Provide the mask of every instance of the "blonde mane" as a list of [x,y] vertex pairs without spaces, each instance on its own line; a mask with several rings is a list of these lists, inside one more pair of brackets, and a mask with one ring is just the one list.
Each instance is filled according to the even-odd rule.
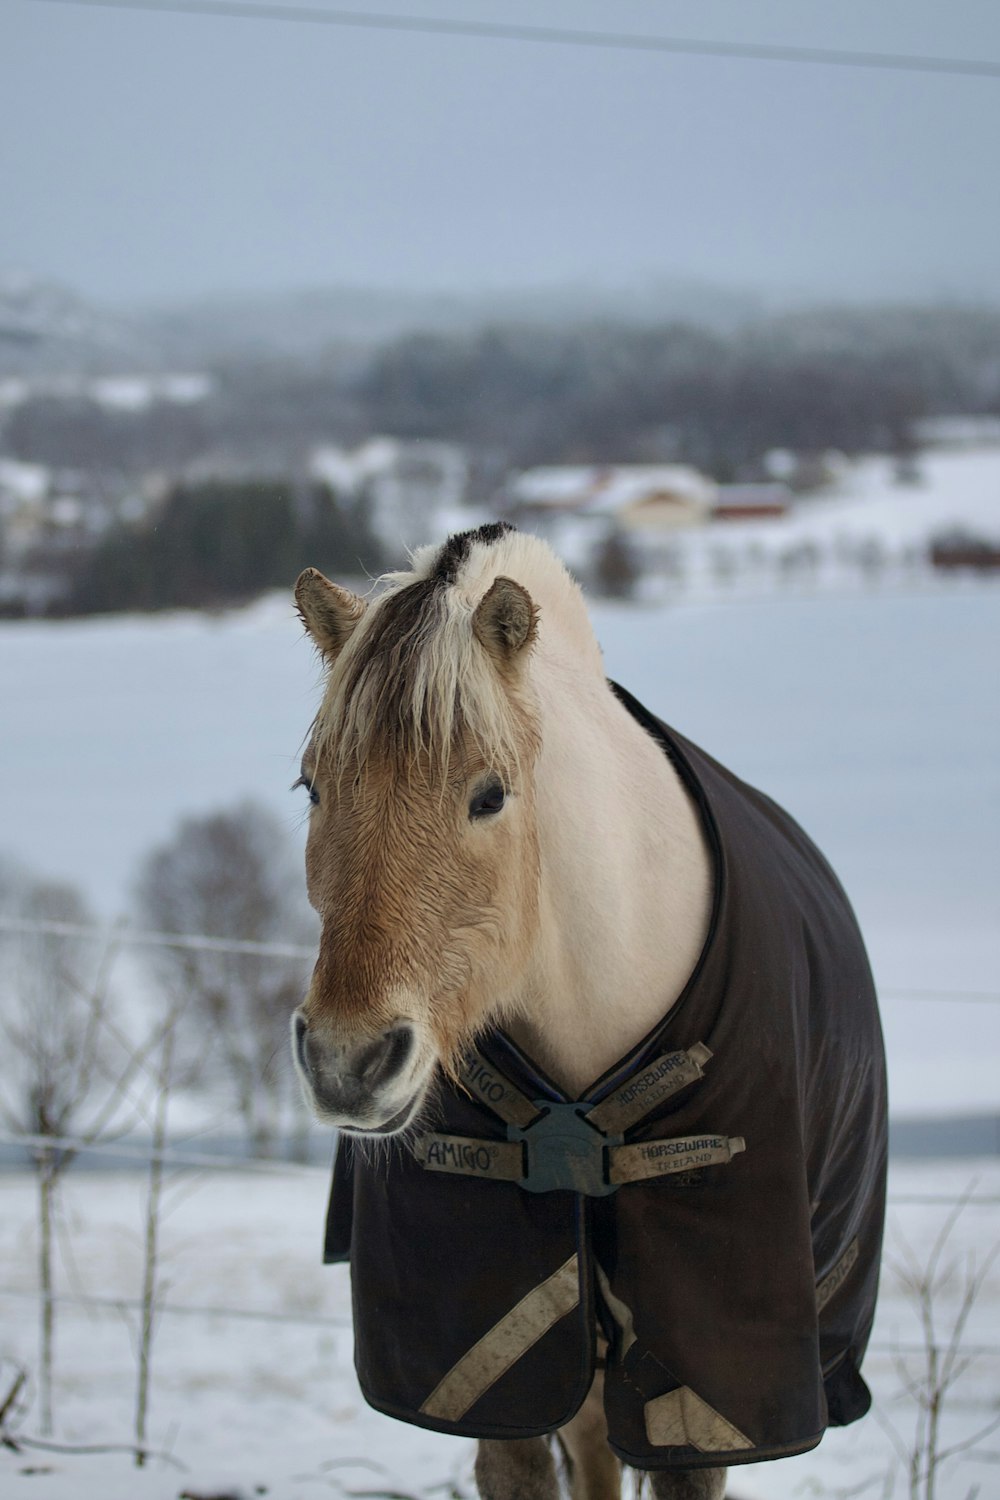
[[549,593],[579,594],[564,568],[547,546],[500,524],[453,536],[442,548],[426,547],[413,554],[411,570],[387,574],[377,582],[383,591],[373,599],[329,672],[314,732],[314,750],[339,776],[356,775],[371,758],[389,758],[412,773],[417,767],[443,786],[456,751],[470,742],[488,766],[503,778],[517,774],[526,735],[538,717],[527,684],[504,679],[472,630],[474,612],[497,576],[529,577]]

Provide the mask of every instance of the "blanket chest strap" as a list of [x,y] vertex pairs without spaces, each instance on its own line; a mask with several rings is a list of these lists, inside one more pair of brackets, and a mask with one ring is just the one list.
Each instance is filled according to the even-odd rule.
[[513,1182],[528,1192],[570,1191],[593,1197],[610,1195],[623,1184],[695,1171],[706,1166],[725,1164],[746,1148],[744,1138],[713,1134],[658,1139],[626,1146],[618,1138],[601,1136],[587,1123],[587,1116],[572,1104],[548,1105],[548,1112],[525,1131],[508,1126],[508,1142],[430,1133],[421,1136],[414,1145],[414,1156],[427,1170]]

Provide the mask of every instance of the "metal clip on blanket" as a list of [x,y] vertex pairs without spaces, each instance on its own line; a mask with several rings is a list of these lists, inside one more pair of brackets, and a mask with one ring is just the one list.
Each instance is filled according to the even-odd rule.
[[559,1103],[535,1101],[544,1113],[524,1130],[512,1124],[507,1127],[508,1140],[523,1142],[526,1156],[525,1170],[519,1184],[525,1191],[537,1193],[566,1190],[594,1197],[604,1196],[615,1192],[620,1184],[608,1180],[607,1146],[621,1144],[621,1135],[604,1135],[587,1121],[586,1107],[575,1102]]

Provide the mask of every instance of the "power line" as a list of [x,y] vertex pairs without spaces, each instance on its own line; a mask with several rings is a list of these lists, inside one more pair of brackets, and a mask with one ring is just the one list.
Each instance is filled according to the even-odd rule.
[[273,21],[374,31],[578,47],[593,49],[843,67],[886,71],[1000,79],[1000,61],[937,57],[886,52],[719,41],[568,28],[525,26],[513,23],[334,9],[305,5],[246,4],[239,0],[34,0],[38,3],[258,21]]

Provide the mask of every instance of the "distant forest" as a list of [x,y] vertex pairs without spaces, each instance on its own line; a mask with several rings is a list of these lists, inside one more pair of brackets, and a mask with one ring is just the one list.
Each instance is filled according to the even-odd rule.
[[497,327],[472,337],[412,336],[379,351],[357,386],[357,397],[370,427],[404,434],[457,437],[483,450],[500,451],[511,465],[570,461],[599,462],[679,459],[692,462],[726,481],[776,446],[807,452],[839,447],[846,452],[907,449],[913,420],[928,414],[959,411],[1000,412],[1000,313],[945,310],[835,311],[790,314],[725,334],[682,324],[646,329],[608,324],[563,330]]
[[243,472],[272,477],[296,473],[310,447],[319,441],[352,445],[375,433],[454,440],[470,447],[477,500],[487,499],[507,469],[538,463],[676,460],[692,461],[721,480],[750,475],[768,449],[907,452],[915,419],[932,413],[1000,413],[1000,311],[980,308],[896,307],[799,311],[754,321],[725,332],[677,322],[646,328],[623,322],[533,325],[507,323],[472,332],[409,334],[367,351],[337,346],[321,357],[225,360],[214,365],[215,393],[188,408],[159,404],[139,413],[112,412],[89,401],[35,396],[9,412],[3,442],[9,456],[54,465],[132,473],[158,469],[177,474],[206,455],[234,454]]
[[313,565],[333,574],[355,572],[360,558],[381,566],[381,545],[368,529],[362,508],[341,506],[323,485],[267,482],[214,481],[193,485],[179,484],[170,491],[153,519],[137,526],[112,525],[93,550],[81,550],[68,570],[70,589],[58,609],[69,614],[83,614],[110,609],[147,611],[179,607],[204,608],[249,601],[268,588],[286,588],[303,568]]

